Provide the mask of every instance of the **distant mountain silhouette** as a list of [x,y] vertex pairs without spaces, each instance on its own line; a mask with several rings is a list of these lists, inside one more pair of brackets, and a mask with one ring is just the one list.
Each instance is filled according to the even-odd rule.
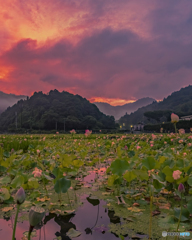
[[159,102],[155,102],[144,107],[139,108],[137,111],[128,115],[124,115],[119,121],[120,124],[125,123],[126,126],[130,126],[132,124],[137,124],[138,122],[142,122],[145,124],[151,123],[154,124],[159,122],[163,122],[170,121],[170,116],[172,112],[176,114],[180,117],[188,115],[192,115],[192,87],[190,84],[188,87],[182,88],[178,91],[174,92],[166,98]]
[[120,119],[123,116],[127,113],[128,114],[129,114],[136,111],[137,109],[150,104],[155,101],[156,103],[156,100],[152,98],[146,97],[147,98],[142,98],[132,103],[130,103],[120,106],[111,106],[110,104],[102,102],[94,102],[94,104],[98,107],[100,111],[107,115],[111,115],[115,117],[116,120]]
[[27,99],[27,96],[21,95],[9,94],[3,93],[5,92],[0,91],[0,113],[1,113],[7,109],[7,108],[12,106],[20,100],[23,99]]

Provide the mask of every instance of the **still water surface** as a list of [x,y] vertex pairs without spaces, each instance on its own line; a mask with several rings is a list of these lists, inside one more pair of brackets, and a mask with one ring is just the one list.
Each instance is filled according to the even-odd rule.
[[[60,236],[62,240],[71,240],[66,234],[71,227],[81,232],[81,235],[74,239],[81,240],[114,240],[121,239],[116,235],[108,231],[108,224],[112,223],[121,225],[121,219],[115,216],[115,212],[107,210],[102,206],[106,205],[106,201],[100,200],[98,205],[95,206],[86,199],[90,196],[86,195],[81,196],[81,200],[84,204],[78,208],[74,214],[66,215],[65,216],[52,213],[47,214],[44,220],[42,225],[36,227],[36,237],[31,238],[34,240],[51,240],[56,239]],[[12,240],[12,235],[14,218],[12,217],[9,219],[0,219],[0,240]],[[21,240],[23,236],[23,232],[28,231],[29,225],[28,220],[23,222],[18,222],[16,232],[16,240]],[[88,176],[84,178],[84,181],[91,185],[91,184],[95,178],[95,172],[90,172]],[[105,171],[101,171],[98,177],[100,178]],[[146,237],[146,235],[144,236],[138,235],[139,239]],[[126,235],[125,240],[132,239],[127,236]]]

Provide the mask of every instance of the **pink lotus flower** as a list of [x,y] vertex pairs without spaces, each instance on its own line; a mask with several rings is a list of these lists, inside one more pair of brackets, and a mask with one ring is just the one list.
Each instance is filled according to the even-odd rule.
[[92,132],[92,130],[85,130],[85,136],[88,137]]
[[185,130],[183,129],[179,129],[179,134],[185,134]]
[[37,149],[37,154],[41,153],[39,152],[41,151]]
[[153,147],[153,144],[152,144],[149,146]]
[[73,128],[70,132],[71,134],[75,134],[76,132]]
[[191,146],[191,143],[188,143],[188,146]]
[[173,123],[177,123],[179,120],[179,116],[173,113],[171,115],[171,122]]
[[174,180],[175,180],[179,179],[181,174],[182,174],[182,172],[178,170],[177,170],[173,172],[173,176]]
[[156,137],[156,135],[152,134],[152,138],[155,139]]
[[123,148],[126,150],[129,148],[126,146]]
[[42,170],[41,170],[37,168],[35,168],[35,170],[31,173],[34,174],[34,177],[41,177],[42,173]]
[[142,147],[138,146],[136,148],[137,150],[141,148]]

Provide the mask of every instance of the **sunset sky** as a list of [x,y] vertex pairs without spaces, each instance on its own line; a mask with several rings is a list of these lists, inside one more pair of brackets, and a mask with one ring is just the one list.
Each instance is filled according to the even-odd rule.
[[192,84],[192,1],[185,0],[108,0],[7,0],[0,0],[0,91],[7,93],[21,94],[30,96],[36,91],[48,92],[55,89],[81,95],[91,101],[103,101],[116,105],[120,105],[131,102],[143,97],[150,97],[160,100],[183,87]]

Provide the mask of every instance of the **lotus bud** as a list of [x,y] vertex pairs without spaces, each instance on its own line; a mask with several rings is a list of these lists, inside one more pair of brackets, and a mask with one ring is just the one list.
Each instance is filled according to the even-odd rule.
[[184,186],[181,182],[178,187],[178,191],[181,193],[184,193],[185,191],[185,190]]
[[16,199],[17,204],[21,204],[25,201],[26,195],[24,189],[21,187],[17,192],[15,196],[15,201]]
[[30,211],[29,214],[29,222],[31,227],[35,227],[37,225],[41,222],[45,215],[45,210],[43,208],[39,207],[37,207],[33,206]]

